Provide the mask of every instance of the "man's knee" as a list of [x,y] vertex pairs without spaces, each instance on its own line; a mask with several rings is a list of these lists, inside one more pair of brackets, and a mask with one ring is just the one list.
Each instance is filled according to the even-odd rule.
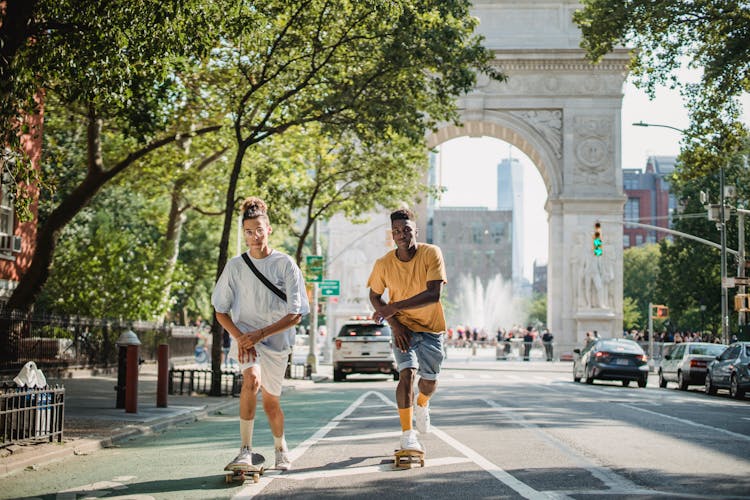
[[250,370],[248,370],[243,374],[242,391],[248,392],[257,393],[260,386],[260,378],[254,373]]

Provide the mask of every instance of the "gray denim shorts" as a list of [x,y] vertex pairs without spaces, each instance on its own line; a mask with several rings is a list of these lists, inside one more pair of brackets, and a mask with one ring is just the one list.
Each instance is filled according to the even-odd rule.
[[405,353],[398,349],[394,342],[393,349],[394,355],[397,365],[398,372],[408,368],[416,368],[419,376],[427,380],[437,380],[444,357],[443,346],[443,335],[426,332],[412,332],[409,348]]

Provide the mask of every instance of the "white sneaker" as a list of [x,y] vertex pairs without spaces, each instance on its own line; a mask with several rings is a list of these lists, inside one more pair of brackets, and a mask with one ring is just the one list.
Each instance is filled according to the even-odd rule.
[[248,470],[253,468],[252,457],[252,453],[250,447],[246,446],[242,446],[239,453],[224,469],[228,471],[241,470]]
[[412,430],[408,430],[403,432],[400,441],[400,445],[402,450],[409,450],[424,451],[422,446],[417,439],[417,435],[416,431]]
[[285,471],[291,469],[292,465],[288,455],[288,451],[281,449],[275,449],[275,468],[281,470]]
[[430,416],[429,407],[429,402],[428,405],[424,407],[416,404],[414,408],[415,424],[416,429],[422,434],[425,434],[431,432]]

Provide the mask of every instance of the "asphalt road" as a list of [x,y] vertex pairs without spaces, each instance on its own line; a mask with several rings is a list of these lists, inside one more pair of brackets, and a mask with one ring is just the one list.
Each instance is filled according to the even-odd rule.
[[[496,364],[447,368],[432,404],[433,433],[421,438],[427,450],[426,467],[393,471],[393,454],[401,430],[393,401],[394,381],[381,377],[353,377],[345,383],[326,382],[284,395],[283,404],[287,420],[287,436],[294,460],[294,471],[268,471],[258,484],[225,484],[222,468],[236,453],[238,446],[237,408],[157,435],[139,438],[116,447],[3,478],[0,498],[110,499],[193,498],[410,498],[703,498],[750,498],[750,399],[735,401],[724,395],[709,398],[696,388],[688,392],[659,388],[653,376],[645,389],[604,382],[588,385],[574,383],[569,371],[540,371],[538,362],[500,370],[485,369]],[[260,414],[255,427],[255,449],[273,462],[272,441],[265,418]]]

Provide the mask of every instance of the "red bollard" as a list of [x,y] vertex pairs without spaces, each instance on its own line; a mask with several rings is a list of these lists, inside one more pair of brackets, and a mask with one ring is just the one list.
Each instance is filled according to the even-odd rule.
[[125,398],[125,409],[126,413],[138,413],[138,381],[139,359],[139,345],[127,345],[127,359],[126,363],[127,367],[126,377]]
[[164,408],[168,406],[167,402],[168,396],[168,371],[169,349],[168,344],[162,344],[158,345],[157,358],[158,367],[157,370],[157,407]]

